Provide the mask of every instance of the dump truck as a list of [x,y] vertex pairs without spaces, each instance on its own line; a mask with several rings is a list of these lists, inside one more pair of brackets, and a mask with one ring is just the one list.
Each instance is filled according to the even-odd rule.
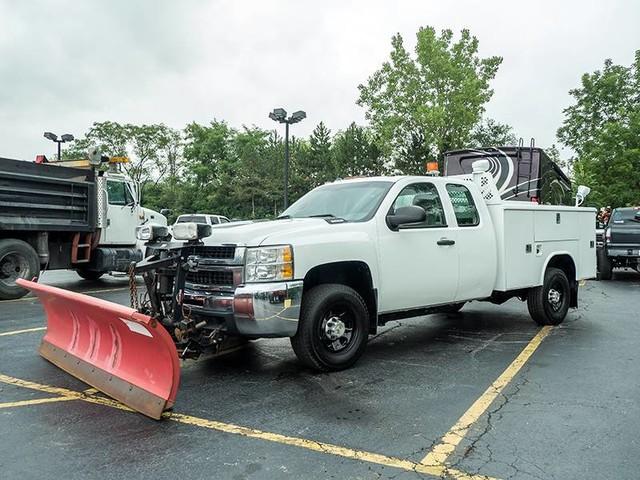
[[561,324],[570,308],[578,306],[578,282],[596,276],[595,209],[501,200],[485,159],[475,162],[472,175],[444,177],[411,176],[363,178],[330,182],[307,193],[274,220],[218,229],[195,223],[175,224],[172,239],[167,239],[166,227],[143,226],[138,233],[148,244],[148,257],[136,265],[135,273],[142,275],[146,287],[145,300],[128,307],[24,280],[18,282],[40,297],[48,318],[48,329],[40,348],[40,354],[66,371],[150,417],[157,418],[176,401],[180,360],[218,353],[243,340],[289,336],[293,350],[301,363],[313,370],[328,372],[350,368],[364,353],[369,336],[391,320],[441,313],[458,313],[467,302],[478,300],[501,304],[513,297],[526,302],[532,319],[541,326]]
[[[35,279],[43,270],[73,269],[84,279],[95,280],[108,272],[125,272],[131,262],[143,258],[136,244],[135,228],[142,224],[153,223],[166,225],[166,218],[159,213],[141,206],[138,188],[131,179],[116,167],[126,159],[118,157],[105,157],[95,150],[92,154],[93,164],[88,160],[48,163],[41,156],[38,163],[4,158],[0,158],[0,300],[21,298],[27,291],[16,283],[17,279]],[[97,167],[108,164],[106,172]]]
[[490,147],[449,151],[444,154],[444,165],[443,172],[445,176],[465,174],[471,174],[473,162],[484,158],[490,162],[490,171],[494,178],[499,194],[503,200],[530,201],[536,203],[556,205],[572,205],[572,194],[571,181],[557,164],[550,159],[543,149],[536,147],[533,138],[529,147],[524,147],[521,141],[518,146],[496,147]]

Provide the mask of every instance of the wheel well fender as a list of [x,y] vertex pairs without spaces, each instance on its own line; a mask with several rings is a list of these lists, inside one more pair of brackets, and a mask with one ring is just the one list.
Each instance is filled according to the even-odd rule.
[[577,294],[578,286],[576,278],[576,266],[572,256],[569,252],[557,252],[548,258],[542,273],[541,283],[544,283],[544,275],[549,268],[557,268],[565,272],[569,281],[571,289],[570,307],[577,307],[578,303]]
[[364,300],[369,314],[369,334],[375,334],[377,329],[377,292],[373,285],[373,281],[371,271],[369,267],[365,262],[359,261],[341,261],[316,266],[309,270],[304,278],[303,289],[303,302],[304,300],[304,293],[317,285],[329,283],[337,283],[346,285],[357,291]]

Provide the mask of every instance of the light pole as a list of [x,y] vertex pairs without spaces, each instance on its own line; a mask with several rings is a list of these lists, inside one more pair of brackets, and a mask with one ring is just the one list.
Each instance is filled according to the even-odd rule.
[[74,136],[70,134],[65,134],[61,135],[60,139],[58,139],[57,135],[50,132],[45,132],[44,137],[56,143],[57,143],[57,147],[58,161],[61,161],[61,144],[66,142],[70,142],[74,140]]
[[296,111],[287,118],[287,112],[281,108],[276,108],[269,114],[269,118],[280,123],[285,123],[285,151],[284,174],[284,209],[288,208],[288,192],[289,170],[289,161],[290,157],[289,150],[289,126],[292,124],[297,123],[306,118],[306,113],[303,111]]

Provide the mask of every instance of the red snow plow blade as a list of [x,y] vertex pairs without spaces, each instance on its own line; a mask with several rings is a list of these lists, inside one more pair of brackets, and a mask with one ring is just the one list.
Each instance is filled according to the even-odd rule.
[[173,340],[166,330],[149,316],[142,314],[131,308],[103,300],[53,287],[19,279],[17,283],[36,294],[44,307],[47,319],[47,331],[38,350],[43,357],[67,372],[135,410],[155,419],[159,419],[164,411],[173,406],[179,384],[180,371],[179,360]]

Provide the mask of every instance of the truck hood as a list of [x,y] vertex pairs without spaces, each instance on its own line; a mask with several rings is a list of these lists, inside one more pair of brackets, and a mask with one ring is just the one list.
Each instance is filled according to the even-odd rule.
[[250,246],[258,246],[267,241],[269,237],[274,235],[285,236],[317,231],[326,231],[332,227],[325,219],[319,218],[295,218],[293,219],[287,219],[268,221],[261,221],[249,223],[242,222],[225,224],[213,226],[211,235],[203,239],[204,245],[236,244]]

